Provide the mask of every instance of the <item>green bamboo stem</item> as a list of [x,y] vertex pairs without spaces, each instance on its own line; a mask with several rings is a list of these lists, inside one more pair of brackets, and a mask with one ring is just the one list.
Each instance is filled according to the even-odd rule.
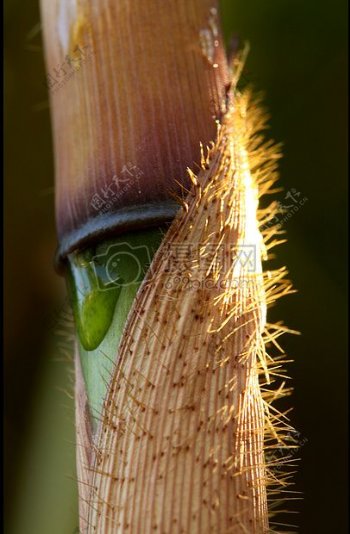
[[[139,287],[164,234],[164,228],[146,230],[142,232],[128,233],[94,247],[70,256],[68,283],[78,334],[78,346],[89,405],[93,431],[95,432],[101,417],[102,407],[113,370],[117,364],[116,356],[127,317]],[[114,259],[119,262],[114,272],[108,272],[108,267]]]

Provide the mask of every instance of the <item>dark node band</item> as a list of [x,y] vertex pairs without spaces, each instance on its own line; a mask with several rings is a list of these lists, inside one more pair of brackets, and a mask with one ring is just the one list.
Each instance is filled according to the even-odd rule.
[[55,259],[55,268],[62,275],[64,271],[67,255],[74,251],[85,248],[101,241],[101,239],[107,239],[121,234],[126,232],[150,228],[172,221],[176,215],[180,207],[178,203],[172,200],[157,203],[145,204],[123,208],[114,213],[99,214],[98,216],[90,220],[82,226],[74,230],[64,237],[56,252]]

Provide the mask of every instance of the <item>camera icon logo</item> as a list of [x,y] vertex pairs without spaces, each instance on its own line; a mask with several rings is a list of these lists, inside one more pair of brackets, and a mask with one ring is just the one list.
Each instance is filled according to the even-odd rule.
[[144,245],[133,246],[126,242],[122,242],[116,244],[110,245],[105,252],[97,255],[92,258],[92,264],[99,288],[102,291],[115,289],[130,286],[141,282],[151,262],[151,257],[148,247]]

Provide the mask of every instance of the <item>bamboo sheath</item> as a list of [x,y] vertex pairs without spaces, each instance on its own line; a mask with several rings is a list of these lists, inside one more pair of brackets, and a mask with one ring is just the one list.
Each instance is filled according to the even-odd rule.
[[[81,533],[180,534],[242,533],[263,534],[269,532],[266,486],[270,480],[264,453],[267,435],[277,435],[261,386],[261,375],[268,377],[269,359],[265,350],[264,335],[271,341],[282,333],[277,329],[266,331],[266,305],[289,291],[282,273],[263,275],[261,265],[267,239],[275,234],[270,228],[263,240],[258,221],[273,219],[274,209],[258,214],[258,198],[274,181],[277,155],[269,144],[261,150],[260,130],[265,126],[259,111],[249,109],[249,97],[229,92],[230,82],[219,23],[217,2],[202,0],[41,0],[55,153],[56,191],[56,212],[60,261],[70,252],[127,230],[149,227],[173,220],[131,309],[112,372],[98,430],[92,435],[87,396],[79,357],[76,353],[76,413],[80,527]],[[173,247],[187,250],[185,271],[175,264],[169,272],[168,263]],[[253,248],[255,261],[253,272],[237,261],[237,249]],[[71,77],[59,73],[71,66]],[[204,272],[200,261],[208,262]]]
[[[257,196],[244,147],[245,134],[235,146],[232,135],[233,116],[229,116],[206,170],[201,171],[184,213],[179,213],[158,252],[131,311],[105,402],[89,482],[83,489],[89,506],[82,525],[88,531],[146,533],[268,533],[264,445],[265,411],[259,385],[259,354],[264,358],[262,335],[265,324],[265,298],[263,277],[258,262],[256,272],[249,277],[245,269],[234,261],[235,250],[254,244],[259,258],[262,244],[256,217]],[[196,254],[188,252],[186,273],[174,264],[169,276],[167,250],[182,246],[189,251],[196,243],[200,249],[200,256],[210,266],[204,274]],[[219,256],[223,248],[227,253],[228,269],[222,269]],[[189,285],[177,284],[179,278],[189,280]],[[243,105],[238,113],[246,111]]]

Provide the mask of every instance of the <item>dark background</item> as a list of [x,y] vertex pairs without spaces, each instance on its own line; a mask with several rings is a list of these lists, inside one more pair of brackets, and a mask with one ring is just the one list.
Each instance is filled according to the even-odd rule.
[[[301,459],[294,489],[304,492],[304,500],[292,506],[300,515],[290,517],[301,533],[347,533],[347,430],[346,426],[347,368],[346,348],[347,288],[345,277],[347,266],[347,182],[346,178],[347,156],[347,2],[343,0],[222,0],[222,19],[227,40],[234,36],[242,42],[249,41],[251,48],[243,79],[265,93],[265,103],[271,114],[271,136],[284,144],[280,183],[286,191],[279,194],[282,203],[286,192],[294,189],[309,200],[285,223],[289,242],[278,249],[280,265],[286,264],[298,293],[281,301],[273,314],[303,336],[285,336],[284,347],[295,362],[289,368],[295,391],[289,403],[294,406],[291,418],[303,444],[298,452]],[[53,162],[48,103],[43,60],[38,2],[33,0],[6,0],[4,12],[5,32],[5,413],[5,497],[6,531],[13,534],[72,534],[78,525],[74,476],[74,442],[72,388],[65,346],[70,347],[69,327],[62,325],[62,313],[67,310],[63,281],[55,275],[52,266],[55,243],[53,196]]]

